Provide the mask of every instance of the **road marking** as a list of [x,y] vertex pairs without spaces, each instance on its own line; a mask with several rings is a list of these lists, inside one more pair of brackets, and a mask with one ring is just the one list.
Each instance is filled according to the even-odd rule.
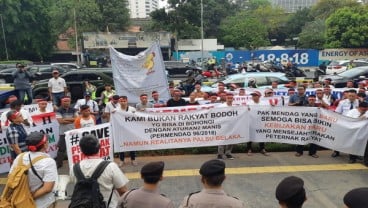
[[[230,168],[226,168],[225,173],[227,175],[241,175],[245,174],[276,173],[300,172],[321,171],[336,171],[359,170],[363,170],[368,169],[367,167],[361,164],[326,164],[324,165],[308,165],[286,166],[277,166],[255,167],[248,167]],[[199,176],[199,169],[185,169],[181,170],[164,170],[164,177],[176,177],[195,176]],[[137,171],[133,173],[124,173],[130,179],[140,179],[140,175]]]
[[[367,170],[368,168],[362,164],[326,164],[322,165],[307,165],[285,166],[277,166],[255,167],[246,167],[230,168],[226,168],[225,173],[227,175],[235,175],[254,174],[277,173],[303,172],[320,171],[337,171],[360,170]],[[180,170],[164,170],[164,177],[182,177],[195,176],[199,176],[199,169],[184,169]],[[141,178],[139,172],[133,172],[129,173],[124,173],[128,179],[132,180]],[[0,178],[0,185],[6,184],[8,178]]]

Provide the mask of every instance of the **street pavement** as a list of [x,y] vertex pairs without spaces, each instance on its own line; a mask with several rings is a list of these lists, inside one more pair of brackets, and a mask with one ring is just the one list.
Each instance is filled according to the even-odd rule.
[[[278,207],[278,203],[275,198],[275,188],[280,181],[285,177],[292,175],[300,177],[304,180],[308,200],[303,207],[310,208],[339,208],[343,207],[343,195],[353,188],[362,187],[368,187],[368,168],[359,162],[355,164],[348,164],[348,155],[344,154],[337,158],[330,157],[332,151],[325,150],[318,152],[319,158],[310,157],[306,151],[302,157],[295,157],[293,152],[283,152],[271,153],[270,157],[257,153],[249,156],[245,153],[234,154],[235,160],[225,160],[227,169],[226,172],[227,177],[224,183],[224,189],[229,195],[234,196],[244,201],[247,207],[252,208],[269,208]],[[165,166],[164,179],[161,183],[160,188],[161,192],[174,201],[174,205],[178,206],[185,195],[197,191],[201,190],[201,185],[198,170],[202,163],[210,159],[214,159],[216,155],[185,155],[163,156],[153,156],[137,157],[138,166],[128,165],[122,168],[123,171],[130,180],[128,188],[136,188],[141,186],[142,182],[139,175],[140,168],[145,164],[152,161],[165,161]],[[65,160],[65,165],[59,170],[59,174],[69,174],[69,169]],[[69,201],[58,201],[57,208],[64,208],[68,206]],[[68,188],[68,196],[72,191]]]

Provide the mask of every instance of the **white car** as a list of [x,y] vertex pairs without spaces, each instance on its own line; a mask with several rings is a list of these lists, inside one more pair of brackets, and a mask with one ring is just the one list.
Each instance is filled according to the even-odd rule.
[[[326,73],[328,75],[334,74],[338,74],[347,70],[347,65],[349,64],[350,60],[336,60],[338,61],[333,61],[327,66]],[[368,62],[367,61],[359,60],[354,60],[353,62],[356,68],[357,67],[364,66],[368,66]]]
[[277,87],[282,88],[286,87],[284,85],[289,83],[290,81],[285,75],[284,73],[274,72],[253,72],[249,73],[241,73],[230,75],[225,79],[224,80],[220,80],[212,85],[210,86],[205,86],[207,85],[202,86],[201,90],[204,92],[217,92],[217,86],[219,81],[223,82],[225,85],[227,89],[231,83],[237,85],[237,87],[242,88],[247,88],[248,84],[251,79],[255,80],[258,87],[259,88],[270,88],[273,81],[277,81],[279,85]]

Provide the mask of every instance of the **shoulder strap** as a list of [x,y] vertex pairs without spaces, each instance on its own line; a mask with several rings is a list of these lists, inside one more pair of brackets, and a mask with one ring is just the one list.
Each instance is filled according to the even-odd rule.
[[102,161],[97,167],[93,173],[91,177],[92,178],[96,179],[97,180],[103,172],[108,165],[109,165],[110,161]]
[[126,201],[128,196],[132,191],[137,190],[137,188],[134,188],[130,190],[124,195],[123,199],[122,208],[125,208]]
[[193,192],[189,194],[187,199],[185,207],[188,207],[189,203],[189,200],[192,195],[200,192],[201,191],[196,191],[198,192]]
[[37,157],[32,160],[31,159],[30,154],[27,155],[29,155],[30,165],[31,168],[33,173],[42,181],[43,181],[39,174],[37,172],[33,165],[33,163],[35,163],[40,160],[48,157],[44,155],[42,155]]
[[73,172],[75,176],[77,179],[77,181],[84,180],[85,180],[85,177],[80,168],[80,163],[76,163],[78,164],[75,164],[73,168]]

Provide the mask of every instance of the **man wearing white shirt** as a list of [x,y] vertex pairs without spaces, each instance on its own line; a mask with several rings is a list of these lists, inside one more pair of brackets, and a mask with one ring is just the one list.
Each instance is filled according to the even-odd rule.
[[107,103],[105,109],[104,108],[103,118],[107,120],[108,123],[110,120],[111,113],[117,112],[115,111],[118,109],[120,109],[119,98],[121,97],[118,95],[113,95],[111,100]]
[[26,130],[27,131],[28,129],[33,123],[32,117],[30,116],[29,112],[23,109],[22,108],[22,101],[18,100],[16,100],[10,103],[10,110],[4,112],[2,113],[0,118],[1,122],[1,126],[2,130],[6,130],[8,127],[10,123],[9,122],[6,115],[11,110],[16,110],[14,111],[20,112],[24,120],[23,123],[22,123]]
[[[251,95],[252,96],[250,101],[248,102],[248,106],[254,106],[256,105],[261,106],[265,106],[270,105],[270,103],[266,103],[261,101],[260,98],[262,94],[258,91],[254,91]],[[265,144],[264,142],[260,142],[259,145],[260,153],[264,155],[265,156],[269,156],[269,154],[265,149]],[[247,142],[247,152],[248,156],[251,156],[252,154],[252,142]]]
[[[367,119],[367,117],[368,103],[364,102],[360,102],[358,108],[353,109],[348,111],[346,114],[347,118],[348,117],[354,118]],[[349,163],[355,163],[358,157],[358,156],[349,154]]]
[[[335,112],[339,113],[346,116],[346,115],[349,111],[358,107],[359,105],[359,101],[357,98],[357,94],[356,90],[353,89],[348,91],[347,99],[341,100],[335,110]],[[331,156],[334,157],[335,157],[339,156],[339,152],[335,150]]]
[[357,94],[356,90],[352,90],[354,89],[348,91],[348,95],[347,96],[348,98],[341,101],[339,103],[335,111],[335,112],[339,113],[345,116],[348,111],[358,107],[359,103],[359,101],[357,98]]
[[74,108],[75,109],[78,111],[79,111],[81,106],[86,105],[88,105],[90,108],[91,114],[92,114],[96,117],[98,116],[99,110],[97,102],[91,99],[91,93],[89,92],[85,92],[84,97],[84,99],[79,99],[75,105]]
[[59,72],[57,69],[53,69],[52,73],[53,77],[48,82],[48,88],[50,100],[53,102],[54,106],[60,106],[61,102],[61,98],[65,96],[67,91],[67,88],[65,80],[63,78],[59,77]]
[[[219,147],[218,145],[218,150],[217,159],[224,159],[224,153],[226,157],[226,158],[231,160],[235,159],[234,158],[231,154],[233,147],[233,145],[220,145]],[[227,93],[226,96],[226,102],[218,105],[217,107],[229,107],[233,106],[233,94],[229,93]]]

